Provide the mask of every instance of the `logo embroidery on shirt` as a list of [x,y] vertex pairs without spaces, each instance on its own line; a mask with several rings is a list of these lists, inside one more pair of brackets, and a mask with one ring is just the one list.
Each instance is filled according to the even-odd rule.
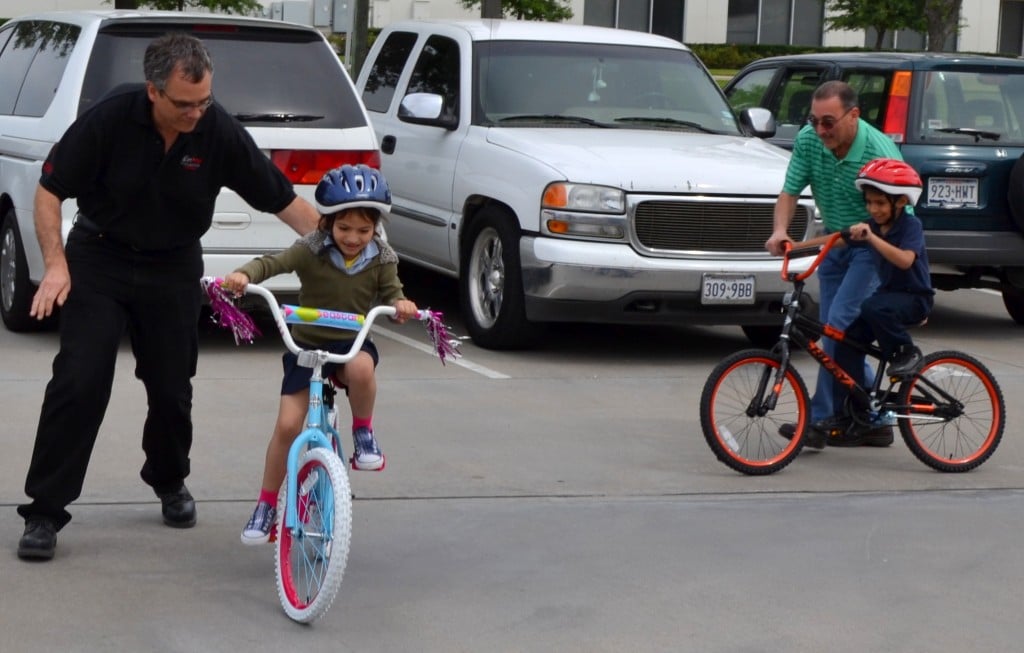
[[202,159],[198,157],[185,154],[181,159],[180,164],[182,168],[191,171],[198,170],[202,163]]

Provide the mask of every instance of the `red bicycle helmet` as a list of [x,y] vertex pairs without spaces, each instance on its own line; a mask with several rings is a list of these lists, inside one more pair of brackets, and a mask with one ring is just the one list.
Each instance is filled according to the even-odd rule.
[[916,171],[907,163],[893,159],[879,158],[871,161],[864,165],[859,172],[855,182],[857,189],[863,191],[864,186],[870,186],[878,189],[890,195],[904,195],[908,197],[910,205],[916,205],[922,191],[922,180]]

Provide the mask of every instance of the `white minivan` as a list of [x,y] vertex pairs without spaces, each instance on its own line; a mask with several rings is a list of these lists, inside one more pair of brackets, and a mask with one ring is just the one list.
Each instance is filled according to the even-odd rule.
[[[326,170],[347,163],[365,163],[379,168],[379,150],[365,110],[346,71],[325,37],[313,28],[276,21],[212,14],[110,10],[42,13],[20,17],[0,25],[0,316],[11,331],[31,330],[40,324],[27,315],[32,297],[45,269],[34,230],[33,199],[44,158],[69,125],[115,87],[144,81],[142,60],[147,44],[169,30],[187,32],[204,40],[214,60],[213,98],[244,123],[258,145],[291,180],[298,194],[312,202],[315,185]],[[218,199],[212,227],[202,239],[206,274],[222,276],[255,256],[280,250],[292,244],[297,235],[274,216],[254,210],[231,190],[223,189]],[[274,292],[297,292],[298,278],[285,274],[267,282]],[[77,210],[73,198],[63,205],[63,232],[66,238]]]

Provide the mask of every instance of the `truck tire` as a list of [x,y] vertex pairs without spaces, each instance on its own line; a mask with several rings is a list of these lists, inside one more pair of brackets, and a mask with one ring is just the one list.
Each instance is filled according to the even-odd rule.
[[1005,308],[1012,319],[1018,324],[1024,324],[1024,289],[1015,286],[1008,282],[1004,282],[1001,287],[1002,296]]
[[1017,228],[1024,235],[1024,155],[1014,165],[1011,170],[1008,181],[1007,199],[1010,216]]
[[522,273],[519,256],[519,230],[514,218],[506,211],[496,207],[484,207],[470,225],[460,263],[459,287],[461,310],[469,333],[476,344],[487,349],[502,350],[524,348],[535,341],[538,329],[526,320]]
[[0,227],[0,317],[8,330],[15,332],[37,331],[48,327],[56,321],[53,317],[46,320],[37,320],[29,315],[31,304],[36,288],[29,279],[28,267],[14,209],[10,207],[3,217]]

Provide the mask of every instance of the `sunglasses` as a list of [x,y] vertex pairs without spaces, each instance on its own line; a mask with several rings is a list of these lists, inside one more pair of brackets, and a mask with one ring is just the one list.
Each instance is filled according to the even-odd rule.
[[173,99],[164,90],[159,90],[160,94],[170,101],[173,106],[178,110],[182,112],[187,112],[196,109],[203,111],[207,109],[213,104],[214,100],[212,95],[198,102],[189,102]]
[[809,116],[806,122],[814,128],[816,129],[819,125],[826,130],[831,130],[847,115],[853,110],[853,106],[838,118],[834,118],[831,116],[826,116],[819,118],[813,116]]

